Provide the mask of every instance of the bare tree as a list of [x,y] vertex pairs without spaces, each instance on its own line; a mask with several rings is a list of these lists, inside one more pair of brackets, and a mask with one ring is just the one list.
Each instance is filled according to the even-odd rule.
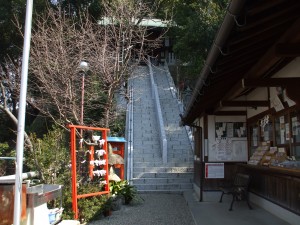
[[[7,117],[11,121],[12,121],[15,127],[10,128],[14,131],[18,124],[17,114],[17,110],[18,100],[20,92],[20,88],[21,66],[21,59],[17,59],[13,60],[8,57],[0,67],[0,91],[1,89],[0,98],[0,109]],[[30,153],[34,156],[32,160],[35,165],[35,167],[43,180],[44,178],[41,167],[36,157],[33,145],[31,140],[27,133],[28,132],[24,132],[25,145],[25,149],[30,151]]]
[[[0,88],[1,92],[0,97],[0,109],[13,123],[16,128],[18,124],[17,113],[17,106],[20,90],[21,63],[20,59],[12,60],[11,58],[7,57],[2,65],[0,65]],[[27,148],[32,152],[32,144],[26,132],[25,133],[25,143]]]
[[131,70],[136,64],[135,57],[138,61],[143,58],[147,51],[159,45],[160,37],[151,40],[147,38],[151,33],[149,27],[139,24],[144,18],[152,13],[146,5],[127,0],[104,3],[104,17],[98,24],[93,23],[87,15],[77,20],[67,17],[62,13],[49,9],[48,15],[39,17],[32,35],[31,59],[30,63],[31,79],[30,103],[36,107],[44,114],[51,117],[56,123],[63,127],[68,123],[80,123],[81,79],[78,66],[82,60],[88,61],[90,68],[85,80],[85,109],[99,112],[99,117],[89,121],[90,125],[98,125],[108,127],[112,116],[114,94],[123,82],[126,82]]

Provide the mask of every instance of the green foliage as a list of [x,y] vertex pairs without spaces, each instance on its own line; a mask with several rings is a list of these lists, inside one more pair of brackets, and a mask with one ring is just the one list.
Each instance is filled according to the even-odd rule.
[[[0,6],[0,31],[1,35],[0,36],[0,62],[3,62],[4,57],[8,55],[13,58],[20,56],[23,42],[23,38],[15,24],[14,25],[16,17],[22,26],[25,22],[26,0],[2,0]],[[50,1],[40,0],[35,0],[33,6],[33,20],[37,12],[42,12]]]
[[15,145],[16,136],[14,132],[15,128],[16,130],[16,125],[10,120],[7,115],[1,112],[3,111],[0,111],[0,142],[5,143],[3,142],[7,142],[10,147],[11,145],[11,147]]
[[48,131],[51,127],[53,123],[53,122],[50,118],[38,115],[38,116],[34,117],[36,118],[31,122],[33,123],[27,123],[29,124],[27,130],[26,128],[26,132],[31,133],[35,133],[37,138],[43,138],[43,135],[47,134]]
[[[64,130],[58,128],[54,128],[41,138],[37,138],[35,134],[30,134],[34,149],[34,153],[29,153],[26,157],[26,163],[30,166],[31,170],[39,170],[41,173],[44,179],[43,183],[52,184],[59,184],[63,185],[63,206],[64,210],[63,215],[63,219],[74,219],[74,214],[72,208],[72,197],[70,175],[71,172],[69,163],[70,161],[69,150],[67,147],[67,137]],[[79,219],[86,222],[91,220],[98,219],[102,212],[102,205],[106,202],[107,198],[104,194],[104,196],[98,196],[79,199],[78,201]],[[92,193],[99,192],[99,185],[91,184],[84,184],[86,185],[79,184],[77,191],[79,193]],[[36,162],[38,162],[38,169],[36,166]]]
[[100,18],[102,13],[103,8],[102,7],[102,0],[56,0],[57,3],[57,7],[59,7],[63,10],[62,11],[66,12],[71,15],[75,15],[78,16],[82,15],[83,12],[88,11],[91,17],[95,19],[96,20]]
[[[7,143],[0,143],[0,155],[3,156],[11,156],[12,153],[10,152],[12,151]],[[8,154],[10,155],[5,155]]]
[[58,128],[54,128],[42,137],[44,138],[39,138],[34,134],[29,135],[33,145],[33,152],[28,152],[26,158],[26,164],[32,169],[30,170],[39,171],[44,182],[48,184],[55,184],[59,183],[64,180],[64,176],[69,176],[69,162],[70,158],[69,153],[69,149],[66,148],[66,140],[65,131]]
[[[14,174],[14,170],[15,166],[14,160],[0,160],[0,176],[9,175]],[[0,143],[0,156],[3,157],[14,157],[15,155],[15,150],[11,149],[8,144],[9,143]]]
[[173,49],[183,65],[187,65],[187,73],[193,76],[199,74],[200,71],[203,65],[217,30],[224,16],[227,0],[210,0],[202,1],[193,0],[189,1],[177,1],[174,10],[174,17],[173,19],[176,26],[172,27],[169,35],[175,38],[175,44]]
[[110,193],[112,196],[121,194],[121,191],[124,185],[124,181],[118,181],[120,182],[114,181],[110,181],[109,183]]
[[111,124],[109,128],[110,130],[110,135],[113,136],[120,137],[124,137],[125,135],[126,118],[126,113],[120,113],[112,122],[111,120]]
[[111,181],[110,184],[110,191],[111,195],[119,195],[123,197],[124,197],[125,203],[125,204],[129,204],[137,195],[137,191],[135,187],[132,184],[131,186],[127,180],[123,180],[118,182],[114,181]]
[[72,193],[71,188],[70,175],[69,178],[69,182],[64,183],[63,192],[63,197],[62,195],[63,201],[62,199],[63,206],[62,206],[64,209],[62,217],[67,220],[74,219],[74,213],[72,207]]
[[[79,199],[78,202],[79,218],[81,222],[88,222],[88,221],[100,219],[104,209],[103,208],[107,203],[107,196],[105,195],[99,195],[101,196],[96,196],[87,198]],[[90,192],[91,193],[96,192],[91,189]]]
[[[95,94],[90,98],[89,103],[90,104],[85,105],[84,111],[85,110],[84,116],[84,120],[86,124],[92,124],[96,122],[94,121],[100,121],[101,118],[103,118],[105,102],[106,102],[106,97],[100,90],[97,94],[99,96],[94,96],[97,95]],[[88,98],[89,96],[85,97]]]
[[[101,216],[107,203],[108,198],[107,195],[101,195],[99,196],[90,197],[86,198],[79,198],[77,204],[78,202],[79,219],[81,223],[99,219]],[[66,188],[64,188],[63,195],[63,206],[64,210],[63,215],[63,219],[72,219],[74,218],[74,214],[72,208],[72,196],[71,189],[70,185]],[[97,192],[99,191],[97,187],[91,185],[83,187],[79,186],[78,188],[80,192],[91,193]],[[84,188],[85,190],[82,189]]]

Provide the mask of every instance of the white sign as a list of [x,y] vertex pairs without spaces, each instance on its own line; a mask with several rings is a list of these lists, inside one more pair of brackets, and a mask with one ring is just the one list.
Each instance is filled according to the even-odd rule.
[[205,176],[206,180],[208,178],[224,178],[224,163],[205,163]]

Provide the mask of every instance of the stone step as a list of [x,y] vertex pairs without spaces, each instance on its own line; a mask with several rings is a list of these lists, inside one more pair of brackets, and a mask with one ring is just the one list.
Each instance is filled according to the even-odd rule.
[[151,95],[149,71],[144,67],[143,73],[138,72],[146,76],[139,76],[134,85],[135,100],[134,103],[134,118],[133,161],[133,183],[137,188],[139,192],[158,192],[181,193],[185,190],[191,190],[193,187],[193,155],[187,134],[185,129],[179,127],[180,118],[179,113],[178,101],[173,97],[169,79],[166,72],[160,68],[153,69],[156,82],[158,89],[168,145],[168,163],[163,165],[162,161],[159,137],[159,133],[157,125],[157,120],[155,114],[154,102]]
[[172,154],[183,155],[188,155],[192,153],[190,152],[188,151],[190,150],[185,150],[189,148],[183,149],[176,149],[181,146],[173,145],[175,146],[169,146],[168,151],[168,153]]
[[[159,173],[166,174],[165,176],[168,174],[174,174],[187,173],[191,173],[195,170],[194,169],[193,167],[135,167],[133,168],[134,174],[149,173]],[[135,175],[134,177],[136,177]]]
[[190,191],[190,189],[185,190],[183,189],[179,190],[138,190],[137,189],[138,193],[143,194],[179,194],[183,195],[185,193],[183,192]]
[[168,157],[168,163],[177,163],[181,162],[183,163],[187,163],[192,166],[194,164],[192,164],[194,160],[192,157],[186,158],[180,158],[180,159],[176,157],[174,158]]
[[[161,153],[161,149],[159,145],[160,144],[150,144],[146,145],[142,144],[135,144],[134,142],[134,150],[132,151],[138,155],[143,154],[160,153]],[[187,146],[186,149],[174,149],[173,146],[168,146],[168,154],[173,154],[179,156],[186,156],[193,155],[193,153]]]
[[189,177],[184,177],[186,178],[136,178],[132,180],[135,185],[146,184],[185,184],[189,184],[193,182],[193,178]]
[[[167,163],[181,163],[179,162],[185,163],[189,163],[189,165],[192,165],[193,159],[193,157],[192,156],[188,157],[189,156],[182,157],[184,156],[178,157],[177,157],[173,155],[168,155],[168,159]],[[133,158],[134,162],[144,163],[147,162],[153,163],[156,162],[160,162],[162,163],[162,157],[154,157],[152,158],[148,157],[144,157],[141,155],[136,155],[134,154]],[[162,166],[162,164],[160,165]]]
[[159,158],[153,158],[155,157],[151,158],[144,158],[143,156],[134,154],[133,158],[134,162],[162,162],[162,158],[161,157]]
[[140,153],[138,152],[140,151],[135,151],[135,153],[139,153],[140,154],[134,154],[133,158],[136,159],[140,158],[144,158],[143,162],[144,161],[147,161],[147,159],[151,160],[151,158],[161,158],[161,153],[157,151],[155,152],[153,151],[148,153],[144,151],[142,152],[144,153]]
[[192,155],[187,153],[185,154],[173,153],[169,151],[168,154],[169,162],[173,162],[173,159],[178,159],[179,161],[182,160],[182,162],[186,162],[188,160],[193,159],[193,156]]
[[[162,165],[162,161],[152,162],[135,162],[134,160],[133,164],[134,168],[143,167],[158,167]],[[180,162],[181,161],[177,162],[169,162],[166,164],[170,167],[189,167],[193,168],[192,167],[191,163],[184,162]]]
[[135,172],[133,174],[134,178],[171,178],[169,179],[174,178],[193,178],[194,175],[193,172],[179,173],[175,173],[159,172],[160,173],[154,172],[146,172],[148,173],[143,172],[143,173],[133,171]]
[[191,167],[134,167],[134,172],[139,173],[149,173],[147,172],[156,173],[187,173],[192,172],[195,170]]
[[192,190],[193,188],[193,184],[191,183],[187,183],[179,184],[181,183],[171,184],[134,184],[133,182],[133,184],[137,189],[139,191],[152,191],[156,190],[161,191],[177,191]]

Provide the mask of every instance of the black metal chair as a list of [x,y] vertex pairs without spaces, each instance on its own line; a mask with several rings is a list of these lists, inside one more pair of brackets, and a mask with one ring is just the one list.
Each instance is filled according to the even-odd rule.
[[222,192],[221,198],[220,198],[219,202],[222,202],[223,194],[232,195],[232,199],[229,211],[232,211],[234,201],[237,201],[244,200],[247,202],[249,209],[253,209],[252,208],[249,202],[249,193],[248,193],[250,181],[250,176],[246,174],[238,173],[235,176],[234,181],[231,187],[223,188],[225,187],[220,188],[220,189]]

